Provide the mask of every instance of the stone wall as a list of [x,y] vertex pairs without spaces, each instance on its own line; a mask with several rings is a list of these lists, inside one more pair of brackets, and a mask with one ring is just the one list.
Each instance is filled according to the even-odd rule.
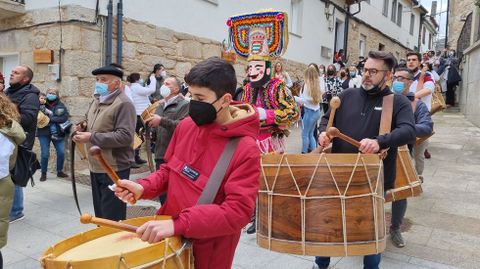
[[[78,120],[84,115],[88,107],[94,87],[95,80],[91,73],[93,69],[102,65],[104,57],[104,30],[102,26],[106,19],[102,17],[98,23],[89,23],[94,18],[94,10],[87,9],[79,6],[63,6],[62,11],[62,24],[48,22],[55,22],[58,18],[58,9],[35,10],[19,17],[5,21],[0,21],[0,53],[18,53],[21,64],[32,66],[35,75],[33,83],[44,92],[49,86],[59,87],[62,98],[69,109],[73,119]],[[125,18],[123,22],[123,63],[126,73],[139,72],[145,79],[156,63],[162,63],[165,67],[168,74],[178,76],[181,80],[187,71],[197,63],[212,56],[221,56],[221,42],[174,31],[166,28]],[[59,63],[60,30],[63,36],[62,45],[64,51],[62,55],[62,78],[61,82],[52,81],[48,76],[47,70],[48,64],[33,64],[33,49],[54,49],[54,63]],[[301,63],[281,59],[293,79],[301,78],[306,65]],[[238,59],[234,66],[240,84],[244,77],[246,64],[245,59]],[[114,22],[113,59],[116,59],[116,22]],[[14,28],[25,28],[19,31]],[[77,22],[68,22],[75,19]],[[35,26],[40,23],[45,25]]]
[[379,45],[380,43],[384,45],[384,51],[392,52],[394,56],[398,59],[405,58],[409,48],[403,46],[399,43],[393,41],[387,37],[377,30],[355,19],[351,19],[349,22],[348,45],[348,65],[354,62],[358,62],[358,58],[360,54],[359,42],[362,35],[366,36],[365,57],[367,56],[369,51],[374,50],[379,50]]
[[450,9],[448,15],[449,15],[448,28],[448,47],[452,49],[457,49],[457,42],[460,35],[465,22],[464,21],[469,14],[476,8],[474,4],[474,0],[450,0]]

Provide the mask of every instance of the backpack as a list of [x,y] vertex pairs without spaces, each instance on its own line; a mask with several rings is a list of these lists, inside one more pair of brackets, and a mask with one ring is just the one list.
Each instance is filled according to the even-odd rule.
[[22,187],[26,186],[30,179],[32,188],[35,184],[33,178],[34,173],[41,167],[34,152],[19,144],[18,148],[17,159],[14,168],[10,171],[13,182],[17,185]]

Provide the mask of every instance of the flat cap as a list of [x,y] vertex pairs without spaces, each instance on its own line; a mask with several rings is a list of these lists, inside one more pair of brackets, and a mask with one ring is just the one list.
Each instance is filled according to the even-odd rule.
[[92,74],[95,75],[109,74],[110,75],[116,76],[122,79],[124,74],[122,69],[118,67],[112,65],[108,65],[96,69],[92,71]]

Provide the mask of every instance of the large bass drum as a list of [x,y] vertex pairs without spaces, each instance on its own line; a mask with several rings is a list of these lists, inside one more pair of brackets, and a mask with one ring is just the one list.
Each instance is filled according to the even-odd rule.
[[280,252],[303,255],[328,256],[352,256],[382,253],[386,245],[385,233],[383,175],[383,163],[377,154],[329,154],[323,153],[318,155],[310,154],[272,154],[262,156],[262,172],[257,211],[257,242],[260,247]]

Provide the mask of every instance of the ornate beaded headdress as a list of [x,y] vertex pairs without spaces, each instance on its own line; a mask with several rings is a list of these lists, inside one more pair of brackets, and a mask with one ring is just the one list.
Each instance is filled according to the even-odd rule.
[[256,13],[234,16],[227,20],[227,25],[229,28],[229,43],[226,49],[231,50],[232,46],[234,50],[240,57],[249,58],[246,60],[259,60],[270,61],[282,56],[288,46],[288,17],[286,12],[275,11],[271,10],[263,10]]

